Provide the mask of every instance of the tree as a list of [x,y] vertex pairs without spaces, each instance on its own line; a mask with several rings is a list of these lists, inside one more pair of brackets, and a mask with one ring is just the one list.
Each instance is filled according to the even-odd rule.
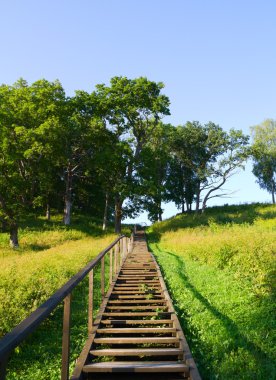
[[173,130],[171,125],[160,122],[153,130],[151,137],[144,146],[142,150],[139,164],[137,170],[139,178],[140,188],[140,193],[143,199],[141,206],[148,211],[150,221],[162,221],[162,202],[166,201],[166,183],[170,158],[170,136]]
[[[248,143],[248,137],[243,135],[241,131],[232,130],[228,133],[219,126],[211,122],[203,125],[196,121],[194,122],[187,122],[186,125],[177,127],[171,143],[171,149],[173,157],[172,166],[172,175],[169,175],[168,189],[170,190],[169,197],[179,206],[180,204],[184,212],[184,199],[189,212],[191,208],[191,204],[195,199],[196,207],[196,211],[199,211],[201,202],[204,211],[208,200],[214,197],[222,197],[226,195],[225,193],[219,193],[228,178],[234,173],[236,169],[241,167],[248,155],[247,145]],[[178,172],[178,176],[173,174]]]
[[266,189],[272,196],[272,203],[275,204],[276,182],[276,121],[272,119],[267,119],[262,123],[251,128],[253,136],[252,154],[253,158],[253,174],[257,177],[257,181],[262,189]]
[[163,83],[158,83],[150,81],[146,78],[129,79],[125,77],[113,77],[110,82],[110,88],[103,84],[97,85],[94,95],[98,103],[98,108],[108,128],[112,129],[117,139],[117,145],[123,151],[122,162],[116,161],[118,167],[114,168],[117,175],[116,184],[113,188],[114,192],[115,210],[115,232],[121,232],[121,221],[127,211],[123,207],[124,200],[131,198],[135,192],[135,175],[136,167],[140,157],[143,146],[149,139],[153,130],[162,116],[169,114],[169,99],[160,93],[164,86]]
[[222,188],[229,178],[235,174],[238,169],[243,168],[244,163],[249,156],[250,151],[248,147],[249,140],[249,136],[243,135],[242,131],[232,129],[229,133],[225,134],[224,151],[217,159],[217,160],[208,167],[208,175],[205,182],[205,186],[203,188],[206,192],[202,204],[202,212],[204,211],[208,200],[212,198],[229,196],[229,193]]
[[12,247],[18,246],[18,222],[21,215],[31,209],[38,194],[40,166],[44,160],[42,160],[43,154],[42,143],[38,138],[41,129],[46,128],[51,128],[52,125],[58,122],[59,113],[57,105],[64,100],[64,91],[58,81],[51,83],[44,80],[36,82],[29,87],[25,80],[21,79],[12,86],[2,85],[0,88],[0,214],[0,218],[5,220],[9,227],[10,233],[10,243]]

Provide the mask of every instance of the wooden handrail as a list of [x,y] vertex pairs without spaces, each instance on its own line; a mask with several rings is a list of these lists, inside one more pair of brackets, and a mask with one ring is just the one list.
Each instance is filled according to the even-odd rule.
[[[126,239],[124,235],[121,235],[106,248],[98,254],[98,256],[91,261],[58,290],[45,302],[41,305],[28,317],[20,323],[10,332],[3,337],[0,342],[0,378],[1,380],[5,379],[5,370],[7,359],[12,351],[47,318],[56,307],[64,300],[66,300],[65,304],[70,314],[70,307],[67,296],[70,296],[74,288],[84,279],[86,275],[90,273],[97,264],[103,260],[105,255],[112,250],[113,246],[117,251],[117,243],[122,239]],[[90,315],[90,322],[92,325],[93,322]],[[119,251],[122,255],[126,253]],[[130,239],[130,247],[131,245],[132,239]],[[69,325],[69,321],[65,322]],[[68,377],[67,373],[66,377]]]

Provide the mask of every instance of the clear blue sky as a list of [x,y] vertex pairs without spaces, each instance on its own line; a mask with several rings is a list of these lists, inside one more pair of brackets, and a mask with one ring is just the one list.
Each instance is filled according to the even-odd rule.
[[[165,119],[173,124],[182,124],[189,120],[198,120],[203,123],[212,121],[227,129],[234,127],[249,133],[249,127],[269,118],[276,118],[276,0],[270,0],[188,0],[23,0],[0,0],[0,12],[1,16],[0,31],[1,40],[0,83],[12,84],[21,76],[30,83],[43,77],[49,80],[60,79],[68,95],[72,95],[77,88],[92,92],[96,83],[107,83],[112,76],[121,75],[130,77],[147,76],[150,80],[163,81],[166,85],[164,92],[171,99],[171,116]],[[248,163],[246,171],[236,175],[226,187],[237,191],[233,199],[221,201],[231,203],[259,201],[270,201],[270,195],[258,188]],[[165,217],[175,212],[171,206],[166,206]]]

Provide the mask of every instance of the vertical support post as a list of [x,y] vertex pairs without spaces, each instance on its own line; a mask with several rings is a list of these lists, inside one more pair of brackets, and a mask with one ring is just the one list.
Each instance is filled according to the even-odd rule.
[[117,274],[118,270],[118,263],[119,249],[118,242],[115,246],[115,264],[114,262],[115,266],[114,264],[115,268],[115,275]]
[[93,296],[94,274],[94,270],[92,269],[89,273],[89,286],[88,305],[88,333],[91,334],[93,329]]
[[68,380],[69,378],[69,367],[70,345],[70,330],[71,308],[71,293],[65,297],[64,302],[63,328],[62,345],[62,361],[61,376],[61,380]]
[[122,262],[123,246],[123,239],[121,238],[119,242],[119,248],[120,246],[119,251],[119,267],[121,267]]
[[127,254],[127,237],[124,237],[124,256],[123,254],[124,260],[126,258]]
[[4,356],[6,357],[2,357],[0,364],[0,380],[5,380],[6,378],[6,371],[8,360],[8,356]]
[[110,286],[113,280],[113,249],[111,249],[109,253],[110,260],[109,263],[110,268],[109,279],[109,284]]
[[130,238],[127,238],[127,253],[130,253]]
[[102,300],[104,299],[105,293],[105,265],[104,260],[105,262],[105,258],[104,256],[101,260],[101,292]]

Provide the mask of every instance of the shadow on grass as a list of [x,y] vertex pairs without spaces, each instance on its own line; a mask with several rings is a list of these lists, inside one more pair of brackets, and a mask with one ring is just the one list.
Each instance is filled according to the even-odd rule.
[[[256,344],[248,339],[240,330],[236,324],[226,315],[213,306],[209,300],[201,294],[191,282],[185,272],[185,265],[181,258],[172,252],[164,251],[161,252],[169,255],[172,259],[174,270],[180,280],[183,291],[186,289],[200,302],[202,306],[212,313],[217,322],[223,325],[229,335],[231,342],[224,354],[229,354],[231,350],[237,352],[240,348],[250,352],[254,357],[257,363],[260,363],[260,366],[267,367],[267,371],[263,370],[267,375],[262,379],[272,379],[276,372],[274,360]],[[183,310],[181,310],[176,307],[176,311],[179,311],[180,316],[179,318],[187,338],[195,357],[199,362],[199,369],[205,379],[212,379],[219,378],[214,375],[217,368],[218,363],[212,364],[208,359],[210,359],[210,347],[208,347],[208,342],[202,340],[200,334],[196,331],[191,331],[187,317],[186,318],[187,312],[183,315]],[[261,379],[257,373],[254,375],[248,373],[248,377],[243,377],[243,378],[254,379]],[[167,284],[169,290],[170,292],[170,284]],[[161,270],[164,275],[164,271],[161,266]],[[274,375],[269,372],[273,371]],[[231,368],[228,369],[231,373]],[[246,369],[244,372],[246,376]],[[266,377],[270,375],[273,377]],[[225,378],[229,378],[227,375]]]

